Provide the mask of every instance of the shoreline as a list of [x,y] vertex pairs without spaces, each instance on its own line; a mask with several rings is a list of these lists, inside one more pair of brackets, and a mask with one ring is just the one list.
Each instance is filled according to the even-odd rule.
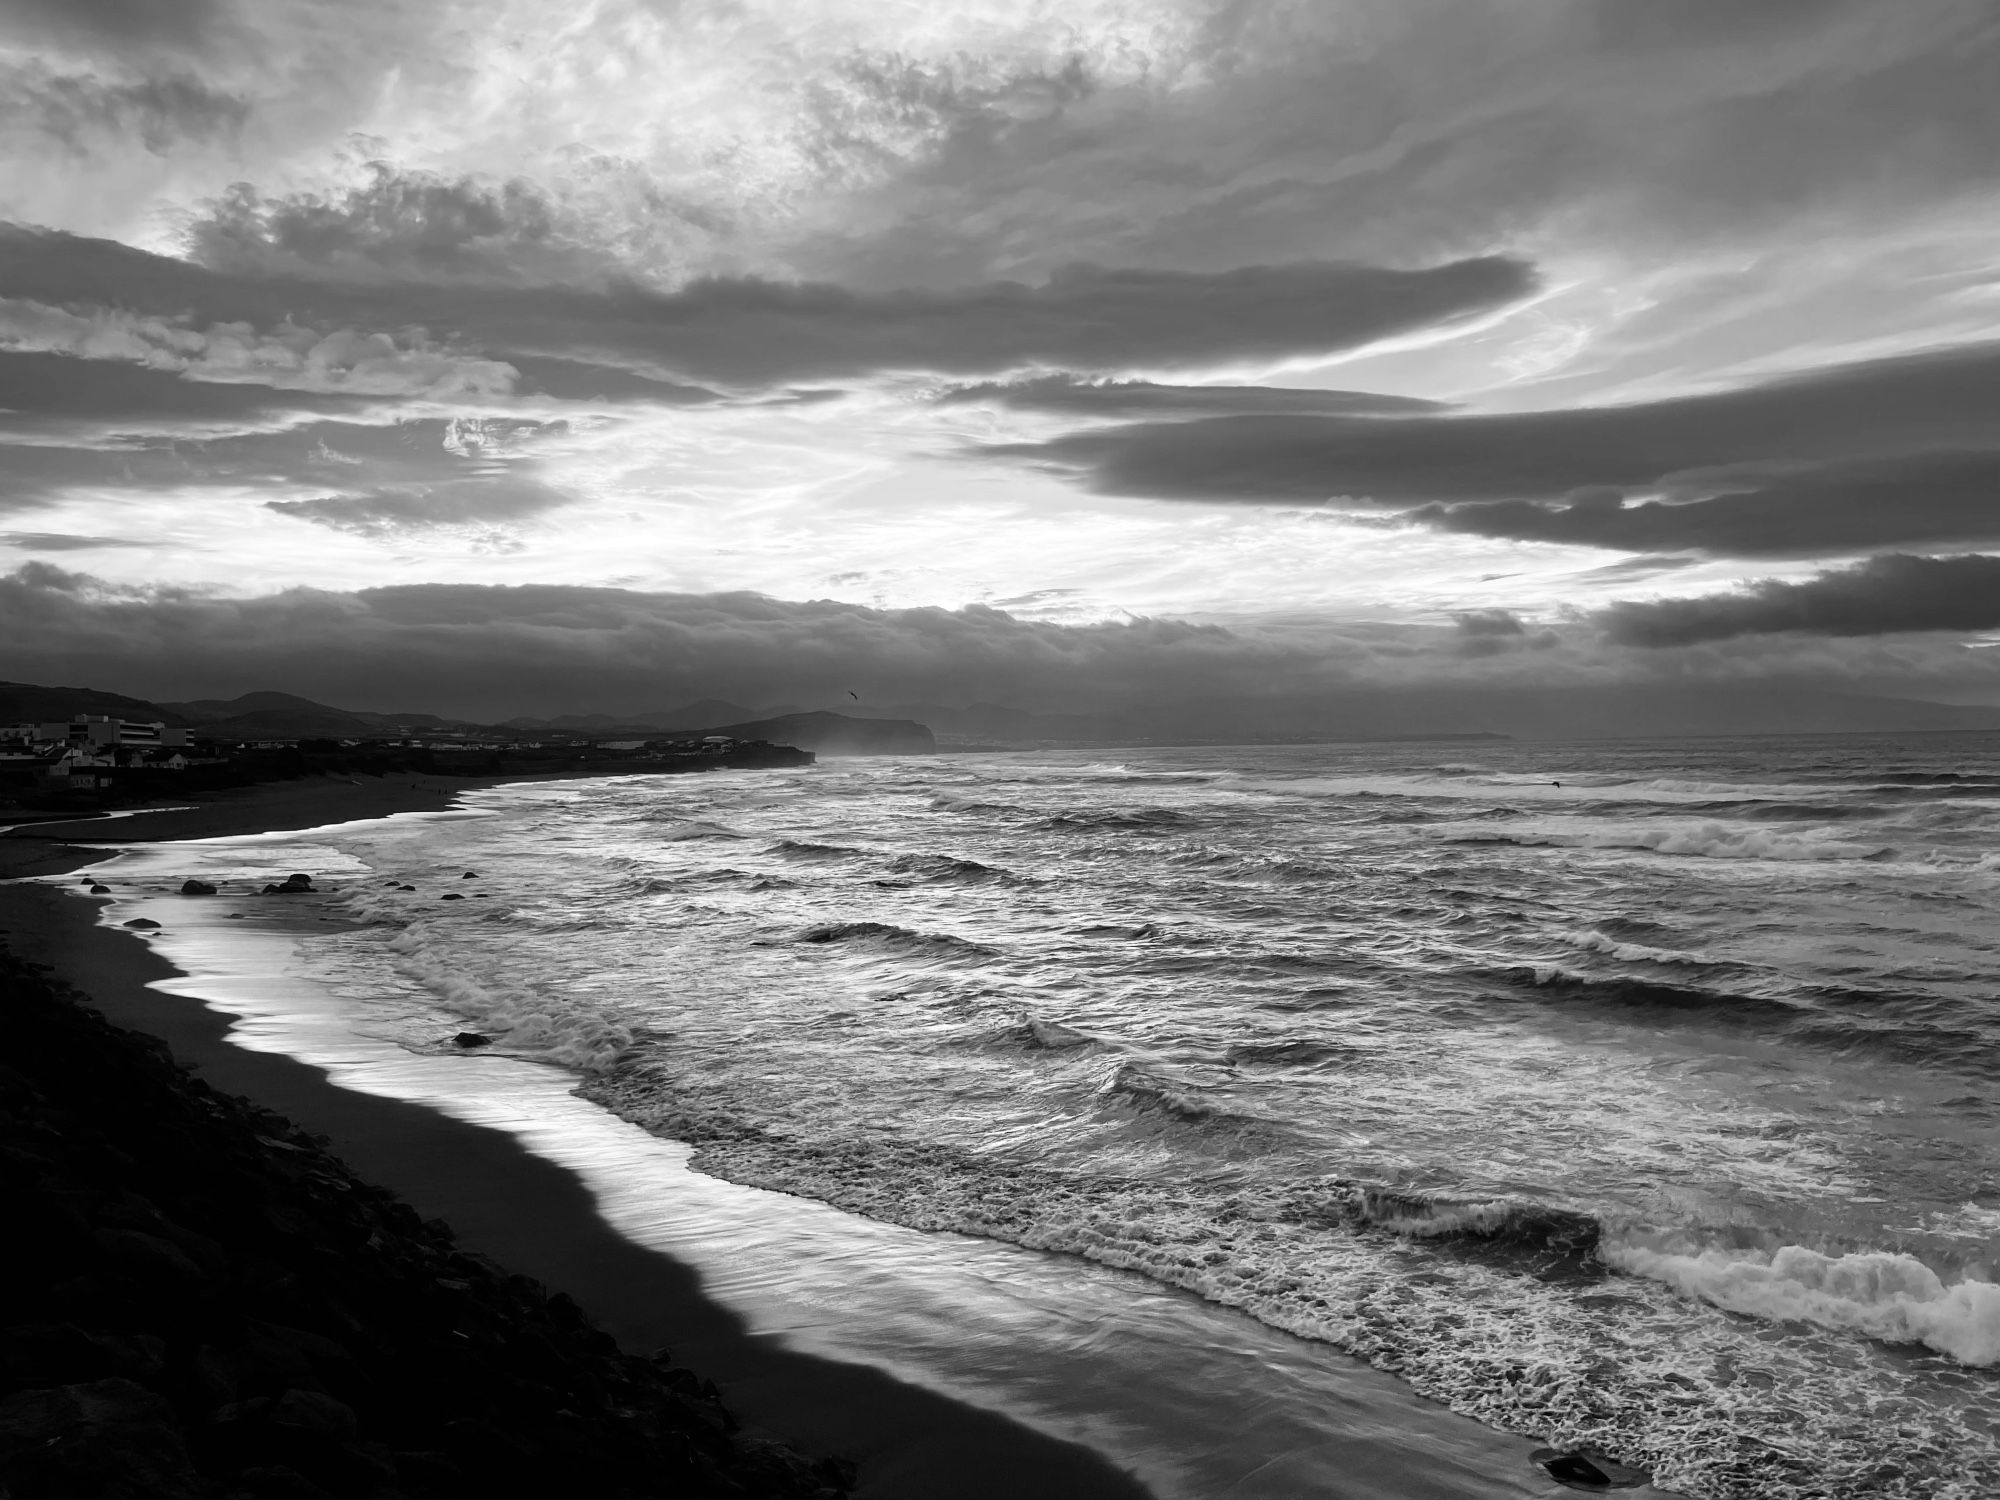
[[[569,1295],[628,1351],[661,1348],[721,1389],[725,1404],[751,1428],[809,1454],[839,1455],[859,1465],[855,1494],[868,1500],[928,1500],[945,1493],[968,1500],[1014,1500],[1025,1493],[1057,1500],[1151,1500],[1147,1488],[1097,1452],[869,1367],[787,1349],[751,1333],[741,1317],[704,1294],[695,1270],[627,1239],[606,1223],[585,1183],[570,1170],[534,1154],[506,1131],[463,1122],[431,1108],[342,1088],[320,1067],[232,1042],[233,1017],[160,986],[185,976],[138,937],[97,925],[97,908],[50,884],[0,883],[0,927],[18,958],[46,965],[113,1024],[165,1041],[175,1061],[220,1091],[244,1096],[330,1141],[330,1150],[365,1180],[393,1191],[426,1218],[449,1222],[462,1246]],[[189,809],[33,825],[0,834],[0,880],[65,873],[104,857],[76,840],[104,824],[108,842],[150,842],[283,831],[450,806],[459,791],[522,777],[439,784],[438,778],[409,777],[407,786],[270,784]]]
[[[950,1372],[898,1358],[894,1315],[853,1343],[793,1343],[732,1297],[738,1270],[701,1239],[635,1239],[618,1214],[618,1189],[598,1180],[589,1161],[547,1153],[528,1135],[452,1112],[433,1098],[361,1094],[345,1072],[231,1040],[241,1022],[225,1003],[200,999],[209,969],[177,967],[149,943],[98,922],[101,910],[50,883],[0,885],[0,929],[15,930],[20,954],[51,965],[116,1023],[160,1037],[205,1080],[281,1111],[322,1136],[361,1174],[454,1226],[466,1247],[571,1295],[628,1350],[668,1347],[676,1360],[720,1386],[725,1404],[755,1430],[805,1453],[856,1460],[859,1495],[869,1500],[1013,1500],[1021,1494],[1088,1500],[1226,1492],[1269,1467],[1275,1495],[1318,1493],[1339,1474],[1353,1478],[1360,1492],[1430,1500],[1490,1500],[1545,1492],[1546,1478],[1528,1459],[1531,1442],[1456,1414],[1351,1357],[1228,1312],[1219,1327],[1177,1342],[1147,1327],[1153,1357],[1179,1365],[1178,1353],[1250,1376],[1236,1421],[1142,1419],[1154,1448],[1115,1437],[1120,1422],[1086,1362],[1035,1366],[1041,1400],[982,1402]],[[0,834],[0,877],[60,874],[108,857],[80,841],[97,834],[108,845],[247,836],[454,807],[457,792],[528,777],[444,783],[415,775],[386,785],[315,780],[245,789],[216,804],[21,827]],[[1124,1403],[1207,1403],[1200,1382],[1140,1380]],[[1095,1316],[1141,1321],[1188,1294],[1147,1284],[1139,1295],[1166,1299],[1146,1312],[1098,1297]],[[789,1260],[788,1235],[804,1233],[800,1259],[810,1262],[822,1233],[783,1213],[775,1254]],[[1322,1476],[1307,1490],[1278,1472],[1298,1461]],[[1176,1451],[1221,1484],[1189,1488]],[[1027,1299],[1038,1310],[1056,1305],[1045,1293]],[[126,879],[106,877],[125,898]]]

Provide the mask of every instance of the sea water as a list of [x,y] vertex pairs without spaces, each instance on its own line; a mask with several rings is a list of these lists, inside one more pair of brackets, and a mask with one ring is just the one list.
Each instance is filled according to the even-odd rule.
[[1935,735],[1551,745],[1258,746],[831,761],[810,769],[512,784],[469,793],[466,811],[158,849],[125,862],[129,878],[199,873],[242,889],[308,870],[343,921],[295,930],[290,950],[338,999],[327,1025],[415,1060],[449,1057],[462,1030],[599,1108],[686,1146],[698,1174],[793,1195],[958,1246],[966,1235],[1041,1251],[1044,1267],[1117,1268],[1247,1314],[1294,1348],[1337,1346],[1499,1430],[1604,1450],[1693,1496],[1982,1496],[2000,1491],[2000,736]]

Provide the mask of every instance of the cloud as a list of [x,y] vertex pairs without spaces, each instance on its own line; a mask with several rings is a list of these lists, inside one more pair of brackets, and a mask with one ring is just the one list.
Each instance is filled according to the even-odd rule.
[[[1192,268],[1311,254],[1373,259],[1464,254],[1470,247],[1580,240],[1657,260],[1662,250],[1705,240],[1742,245],[1804,223],[1875,235],[1892,207],[1912,215],[1995,180],[2000,124],[1987,104],[1999,41],[1982,0],[1907,0],[1888,29],[1871,6],[1758,0],[1666,4],[1589,0],[1497,7],[1478,0],[1410,0],[1390,5],[1219,4],[1201,8],[1189,33],[1157,46],[1140,79],[1081,91],[1080,97],[1004,127],[967,117],[908,169],[858,195],[852,226],[814,247],[836,273],[910,279],[945,265],[960,276],[1083,258]],[[1908,129],[1913,100],[1920,100],[1929,130]]]
[[1836,636],[1864,636],[1933,631],[1965,632],[2000,628],[2000,557],[1977,554],[1940,558],[1896,554],[1876,558],[1799,583],[1766,580],[1733,593],[1615,604],[1594,617],[1614,642],[1652,648],[1683,646],[1750,635],[1797,632]]
[[[1480,535],[1650,550],[1696,549],[1732,555],[1821,553],[1942,540],[1978,540],[2000,534],[1993,482],[2000,460],[1992,413],[2000,403],[2000,343],[1861,363],[1732,390],[1629,405],[1497,414],[1414,414],[1388,419],[1354,416],[1260,415],[1143,423],[1074,433],[1036,444],[989,445],[976,452],[1066,469],[1098,492],[1172,499],[1355,503],[1407,508],[1425,525]],[[1628,494],[1662,495],[1675,503],[1626,505]]]
[[112,143],[128,147],[135,142],[152,155],[162,155],[183,141],[206,142],[225,139],[243,130],[250,109],[243,97],[213,89],[189,74],[176,73],[125,81],[109,80],[86,73],[62,73],[33,58],[24,62],[0,62],[0,138],[38,136],[43,150],[54,147],[75,158]]
[[274,274],[340,275],[361,279],[483,279],[522,283],[601,278],[619,268],[613,258],[587,240],[588,226],[568,220],[560,206],[532,183],[516,180],[491,183],[398,169],[378,160],[367,165],[364,181],[337,193],[268,197],[247,183],[236,183],[188,227],[190,258],[220,271]]
[[0,544],[24,551],[60,552],[64,551],[145,547],[152,544],[132,539],[58,533],[26,532],[0,532]]
[[[274,422],[319,413],[362,412],[373,399],[346,393],[281,391],[265,384],[190,379],[177,369],[111,359],[92,359],[69,353],[23,352],[0,348],[0,430],[16,441],[97,433],[129,434],[147,432],[189,434],[268,427]],[[8,337],[0,321],[0,342]]]
[[494,529],[530,520],[574,502],[572,496],[526,476],[457,479],[422,489],[385,490],[296,501],[269,501],[264,507],[280,515],[371,539],[450,529]]
[[1525,627],[1517,615],[1505,609],[1490,608],[1455,612],[1453,618],[1458,629],[1465,636],[1474,638],[1515,637],[1525,635]]
[[[0,232],[0,286],[32,309],[20,316],[34,347],[73,347],[99,336],[140,358],[224,331],[231,340],[257,338],[310,362],[307,328],[332,329],[343,371],[350,356],[393,362],[441,358],[434,340],[478,350],[495,368],[516,353],[606,364],[670,379],[757,385],[902,371],[985,375],[1049,366],[1086,371],[1196,369],[1321,355],[1480,314],[1525,295],[1536,283],[1527,265],[1502,257],[1482,257],[1416,270],[1333,263],[1257,266],[1207,274],[1070,266],[1037,285],[995,282],[949,290],[863,294],[824,284],[714,277],[665,292],[620,282],[601,287],[319,280],[279,274],[232,274],[103,242],[18,229]],[[406,350],[370,329],[429,329],[429,338]]]
[[1400,415],[1442,412],[1447,404],[1410,397],[1367,392],[1254,386],[1172,385],[1144,381],[1086,380],[1065,373],[1008,382],[985,382],[948,388],[934,398],[940,406],[987,405],[1081,416],[1127,417],[1136,415],[1189,417],[1238,413],[1277,414],[1302,412],[1371,415]]
[[1264,619],[1230,627],[1154,618],[1080,625],[1025,620],[991,607],[882,609],[829,600],[787,601],[754,594],[657,593],[575,586],[409,585],[344,593],[306,587],[240,598],[181,588],[120,586],[34,561],[0,578],[0,637],[8,641],[10,671],[26,680],[86,682],[156,698],[220,697],[271,685],[350,708],[418,708],[494,722],[519,713],[636,711],[712,695],[754,703],[876,702],[996,702],[1041,711],[1138,714],[1165,734],[1208,734],[1253,723],[1276,732],[1411,733],[1491,728],[1518,733],[1629,733],[1694,723],[1725,733],[1809,687],[1935,684],[1950,691],[1991,691],[2000,681],[2000,659],[1920,637],[1917,645],[1788,637],[1685,647],[1702,658],[1703,674],[1691,677],[1683,653],[1632,651],[1579,624],[1567,634],[1511,635],[1495,615],[1464,626],[1344,626],[1321,619]]
[[68,494],[83,494],[99,507],[116,496],[142,501],[161,494],[190,495],[197,503],[223,491],[225,505],[239,505],[245,492],[259,498],[428,490],[460,481],[532,473],[536,446],[565,436],[568,424],[497,416],[396,418],[395,412],[366,414],[376,420],[331,420],[281,411],[264,422],[239,409],[207,430],[195,420],[104,423],[97,435],[63,441],[41,435],[0,448],[0,511],[45,505]]
[[1731,556],[1791,556],[1863,551],[1916,544],[1977,543],[2000,540],[2000,449],[1989,451],[1931,453],[1814,467],[1761,480],[1708,480],[1729,487],[1698,501],[1627,503],[1616,489],[1587,492],[1555,506],[1519,501],[1425,507],[1410,513],[1410,519],[1442,530],[1505,539],[1550,541],[1642,552],[1698,551]]
[[34,300],[0,296],[0,350],[61,354],[81,359],[129,362],[202,380],[245,383],[305,391],[439,400],[498,397],[511,391],[517,372],[506,363],[461,355],[438,347],[420,332],[404,331],[401,340],[381,332],[359,332],[352,328],[316,329],[281,318],[260,329],[250,321],[200,323],[185,317],[133,314],[113,302],[77,310]]

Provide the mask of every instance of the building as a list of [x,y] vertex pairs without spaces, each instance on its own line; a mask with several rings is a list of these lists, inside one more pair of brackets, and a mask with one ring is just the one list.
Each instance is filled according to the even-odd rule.
[[105,716],[79,715],[70,720],[15,726],[13,733],[29,730],[32,743],[95,747],[116,746],[153,748],[184,747],[189,743],[188,730],[158,722],[129,721]]

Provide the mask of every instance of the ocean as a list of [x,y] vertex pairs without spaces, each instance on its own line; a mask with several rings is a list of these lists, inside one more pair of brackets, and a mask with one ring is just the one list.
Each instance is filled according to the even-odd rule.
[[[2000,1487],[2000,735],[1218,747],[839,760],[800,770],[508,784],[465,794],[460,809],[288,834],[129,849],[100,870],[120,884],[107,921],[164,913],[163,950],[245,1016],[245,1040],[325,1061],[353,1048],[402,1059],[469,1114],[515,1090],[645,1127],[689,1176],[809,1199],[793,1237],[837,1249],[740,1273],[795,1284],[800,1338],[967,1389],[995,1381],[1008,1339],[1053,1363],[1096,1359],[1099,1380],[1175,1358],[1208,1383],[1203,1328],[1241,1327],[1227,1380],[1310,1386],[1315,1351],[1339,1350],[1498,1430],[1604,1450],[1689,1496],[1972,1498]],[[1110,1396],[1076,1420],[1107,1445],[1173,1446]],[[954,1276],[1034,1282],[988,1329]],[[986,1339],[979,1369],[927,1376],[919,1346]],[[254,947],[317,1000],[252,1001]],[[247,891],[298,869],[334,895],[305,909]],[[1311,1461],[1297,1457],[1232,1493],[1312,1494]],[[1220,1493],[1157,1450],[1139,1467],[1165,1492]],[[660,1220],[637,1168],[614,1180],[621,1213]],[[189,873],[225,883],[216,904],[165,896]]]

